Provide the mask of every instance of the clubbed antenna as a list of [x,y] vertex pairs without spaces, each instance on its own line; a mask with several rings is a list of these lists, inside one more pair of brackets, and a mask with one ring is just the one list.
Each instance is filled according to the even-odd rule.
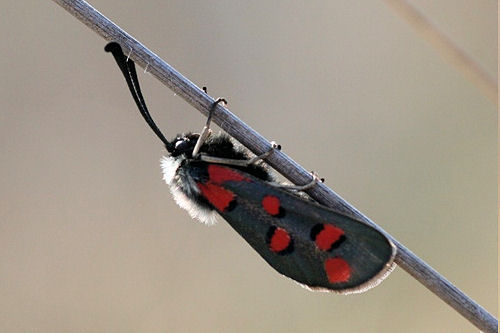
[[147,123],[154,132],[165,145],[167,151],[171,153],[173,149],[172,143],[167,140],[162,133],[153,120],[148,110],[141,91],[135,67],[135,63],[129,58],[127,59],[124,54],[120,45],[115,42],[110,42],[105,47],[105,52],[111,52],[115,59],[118,66],[122,72],[132,95],[141,114]]

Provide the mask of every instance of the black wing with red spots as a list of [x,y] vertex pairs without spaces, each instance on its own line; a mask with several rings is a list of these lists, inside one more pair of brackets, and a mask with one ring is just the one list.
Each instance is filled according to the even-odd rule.
[[[265,182],[235,168],[213,164],[200,163],[196,165],[190,165],[188,172],[192,175],[204,199],[210,203],[220,214],[269,264],[282,274],[313,289],[328,290],[342,293],[361,292],[378,284],[392,269],[395,247],[384,235],[370,226],[315,203],[301,198],[287,191],[272,186]],[[206,176],[196,178],[202,173]]]

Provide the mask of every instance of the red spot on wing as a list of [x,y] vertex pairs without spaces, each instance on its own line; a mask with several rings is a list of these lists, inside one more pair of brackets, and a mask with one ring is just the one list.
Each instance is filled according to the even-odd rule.
[[280,201],[277,197],[268,195],[264,197],[262,201],[262,205],[265,211],[269,214],[273,216],[278,215],[280,212]]
[[324,224],[322,230],[316,235],[315,242],[317,246],[320,250],[326,251],[330,250],[335,243],[341,239],[344,234],[343,230],[334,226],[328,224]]
[[346,282],[349,280],[351,273],[351,269],[348,263],[343,259],[339,257],[331,258],[326,260],[324,266],[328,279],[330,283],[335,283]]
[[276,228],[270,239],[269,245],[270,249],[274,252],[280,252],[286,250],[287,250],[290,245],[291,241],[291,237],[290,236],[286,230],[281,228]]
[[228,208],[230,204],[234,199],[235,196],[233,192],[221,187],[221,186],[210,183],[197,183],[198,186],[203,196],[216,208],[220,211],[223,211]]
[[250,179],[244,176],[236,170],[226,167],[214,164],[209,164],[207,167],[208,177],[208,181],[203,183],[199,181],[197,184],[202,194],[214,207],[220,211],[226,211],[235,198],[235,195],[232,191],[228,190],[221,186],[224,182],[231,181],[250,181]]
[[233,169],[218,165],[214,164],[209,164],[208,166],[209,182],[216,184],[221,184],[227,181],[251,181],[244,176],[240,173]]

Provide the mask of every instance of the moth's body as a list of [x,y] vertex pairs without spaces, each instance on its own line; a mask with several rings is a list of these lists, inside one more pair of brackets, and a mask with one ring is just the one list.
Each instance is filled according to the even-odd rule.
[[[144,119],[164,144],[169,154],[162,159],[163,178],[169,186],[176,202],[194,218],[208,224],[214,224],[217,215],[221,215],[272,267],[282,274],[311,289],[348,293],[362,292],[380,283],[392,270],[396,249],[390,240],[377,230],[361,222],[300,196],[288,189],[279,188],[271,184],[273,179],[262,159],[267,154],[251,159],[249,151],[234,142],[225,134],[206,137],[213,107],[202,135],[188,133],[168,142],[152,119],[142,96],[133,61],[126,58],[117,43],[109,43],[104,50],[112,53],[126,80],[133,97]],[[215,107],[220,100],[213,103]]]
[[[268,183],[274,180],[263,164],[252,164],[245,167],[231,166],[209,163],[191,157],[192,150],[197,139],[197,134],[189,134],[173,139],[174,146],[180,148],[162,159],[162,167],[165,181],[169,185],[175,201],[193,217],[207,224],[213,224],[219,214],[272,266],[280,273],[314,290],[335,291],[343,293],[361,292],[379,283],[381,279],[390,269],[393,249],[384,236],[374,229],[299,196],[291,191],[277,188]],[[210,138],[203,144],[200,153],[232,160],[250,160],[250,154],[242,147],[236,144],[227,135],[218,135]],[[367,261],[371,265],[362,265]]]

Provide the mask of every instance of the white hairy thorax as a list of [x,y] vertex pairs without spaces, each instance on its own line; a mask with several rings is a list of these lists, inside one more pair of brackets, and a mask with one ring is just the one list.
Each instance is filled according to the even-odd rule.
[[[180,165],[180,161],[170,156],[164,156],[161,160],[161,166],[163,174],[163,179],[169,187],[175,201],[179,206],[187,211],[191,217],[200,221],[208,225],[216,224],[218,215],[215,210],[211,210],[198,204],[187,196],[178,185],[180,176],[176,173]],[[181,181],[193,181],[190,179],[184,179]],[[196,186],[191,186],[192,188],[196,188]]]

